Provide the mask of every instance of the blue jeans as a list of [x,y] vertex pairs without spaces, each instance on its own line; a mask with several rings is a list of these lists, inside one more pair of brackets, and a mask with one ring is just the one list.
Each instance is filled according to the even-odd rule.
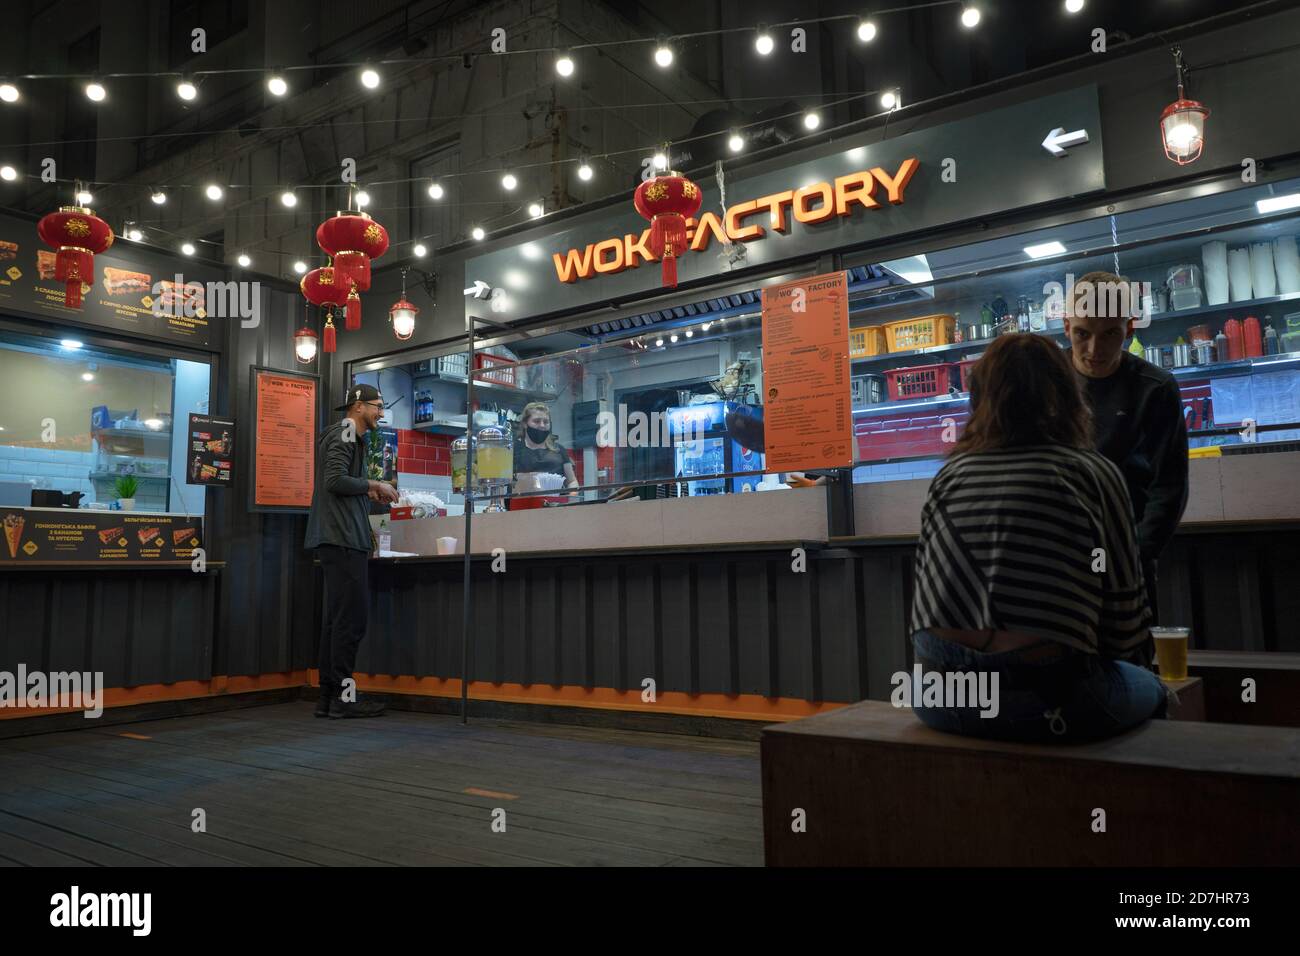
[[920,698],[911,701],[917,717],[930,728],[963,735],[1034,743],[1075,742],[1100,739],[1128,730],[1153,717],[1165,717],[1168,692],[1155,673],[1137,666],[1045,642],[1027,649],[995,654],[982,653],[921,630],[912,635],[915,658],[924,672],[987,674],[985,686],[997,688],[997,715],[984,717],[978,704],[963,706],[925,706]]

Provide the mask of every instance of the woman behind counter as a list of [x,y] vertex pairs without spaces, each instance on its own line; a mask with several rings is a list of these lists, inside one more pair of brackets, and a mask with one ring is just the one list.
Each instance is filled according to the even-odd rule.
[[531,472],[542,472],[562,475],[568,488],[579,487],[576,475],[570,456],[551,431],[551,419],[548,406],[540,401],[525,405],[518,423],[518,431],[514,448],[514,471],[516,475]]

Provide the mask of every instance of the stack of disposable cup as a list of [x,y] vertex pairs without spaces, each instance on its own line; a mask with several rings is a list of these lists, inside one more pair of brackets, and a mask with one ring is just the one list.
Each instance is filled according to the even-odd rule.
[[1230,249],[1228,255],[1228,269],[1230,297],[1233,302],[1248,300],[1252,297],[1251,293],[1252,287],[1250,252],[1248,248]]
[[1212,241],[1201,246],[1205,289],[1208,305],[1219,305],[1227,303],[1229,298],[1229,286],[1226,242]]
[[1274,270],[1273,245],[1270,241],[1251,244],[1250,251],[1253,296],[1257,298],[1276,295],[1276,278]]
[[1300,293],[1300,254],[1295,236],[1283,236],[1275,240],[1274,247],[1274,257],[1278,282],[1278,293],[1283,294],[1291,294]]

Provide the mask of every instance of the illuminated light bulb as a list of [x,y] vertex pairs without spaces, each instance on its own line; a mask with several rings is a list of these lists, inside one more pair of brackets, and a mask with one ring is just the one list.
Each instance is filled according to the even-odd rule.
[[678,336],[675,333],[670,335],[670,342],[675,344],[678,340]]
[[594,172],[588,160],[583,160],[577,170],[577,174],[580,179],[584,181],[589,181],[593,178]]
[[167,198],[165,193],[159,190],[156,190],[151,193],[150,200],[156,205],[160,205],[165,204]]
[[732,132],[728,139],[728,147],[732,153],[743,151],[745,144],[745,139],[737,132]]
[[416,243],[413,248],[413,254],[417,257],[424,257],[427,253],[427,247],[421,243]]
[[20,96],[18,88],[11,82],[0,83],[0,100],[10,103],[17,102]]
[[127,238],[131,241],[138,242],[143,240],[143,234],[141,230],[137,228],[132,228],[127,231]]
[[662,347],[665,341],[661,338],[657,338],[655,342],[655,347]]
[[570,54],[566,53],[562,53],[555,61],[555,69],[558,74],[563,77],[568,77],[574,74],[575,68],[574,62]]
[[273,95],[278,97],[286,95],[288,88],[287,83],[280,75],[273,75],[267,79],[267,87],[269,92]]
[[961,24],[968,29],[974,28],[980,22],[981,16],[979,9],[973,5],[965,7],[961,15]]
[[87,372],[82,373],[81,377],[83,381],[89,382],[93,381],[95,377],[93,373]]
[[105,100],[106,96],[106,91],[103,85],[98,82],[92,81],[85,86],[84,91],[86,96],[94,102],[101,102]]
[[76,199],[81,206],[88,206],[94,200],[92,195],[89,191],[81,190],[76,195]]
[[693,337],[693,331],[689,329],[684,331],[685,338],[689,338]]
[[181,247],[182,253],[187,256],[191,256],[195,254],[196,248],[191,242],[185,242]]
[[804,127],[809,130],[814,130],[818,128],[820,124],[820,115],[814,112],[805,113],[803,120]]
[[205,194],[209,200],[216,201],[221,199],[224,193],[221,187],[215,184],[209,184],[205,190]]
[[533,218],[538,218],[544,215],[545,210],[543,204],[539,202],[534,202],[529,205],[528,209],[529,215]]
[[8,165],[0,167],[0,177],[7,181],[13,181],[17,178],[18,174],[15,168]]
[[237,257],[237,261],[240,267],[247,268],[251,266],[251,258],[246,254],[242,253]]
[[514,190],[518,184],[518,180],[513,174],[507,173],[502,177],[501,182],[502,187],[508,191]]
[[895,91],[890,90],[882,94],[880,102],[883,108],[888,109],[894,109],[898,103],[898,97]]
[[474,240],[479,241],[483,240],[485,237],[485,232],[483,228],[476,225],[471,231],[471,235]]
[[307,273],[307,264],[300,260],[294,262],[293,267],[294,272],[301,275]]
[[437,200],[442,198],[444,195],[444,189],[438,182],[431,182],[427,189],[427,192],[430,198]]
[[197,87],[190,78],[182,78],[178,83],[176,87],[176,93],[182,100],[189,101],[193,101],[197,96]]
[[668,167],[668,158],[663,152],[657,152],[653,158],[653,163],[655,168],[661,170],[666,170]]
[[360,80],[363,86],[369,89],[376,89],[380,84],[380,77],[377,71],[372,68],[364,68],[360,75]]
[[758,53],[763,56],[769,55],[774,49],[775,44],[773,39],[764,29],[760,27],[755,39],[755,48]]
[[874,23],[869,20],[865,20],[859,23],[857,30],[857,36],[860,41],[865,42],[871,42],[877,36],[877,29]]
[[291,191],[286,191],[281,194],[280,199],[283,206],[291,208],[297,205],[298,200],[295,194]]
[[362,190],[355,193],[355,201],[359,209],[370,204],[371,198],[368,193]]
[[655,63],[661,68],[667,68],[674,62],[674,51],[668,44],[661,41],[655,50],[654,55]]

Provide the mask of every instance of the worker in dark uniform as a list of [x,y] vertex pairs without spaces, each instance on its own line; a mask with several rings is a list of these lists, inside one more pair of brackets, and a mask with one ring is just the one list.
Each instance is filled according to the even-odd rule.
[[1097,450],[1121,469],[1134,509],[1140,557],[1154,623],[1159,619],[1156,598],[1157,559],[1176,531],[1188,498],[1188,442],[1180,391],[1173,375],[1124,349],[1133,331],[1135,310],[1128,281],[1112,273],[1092,272],[1075,281],[1064,325],[1070,344],[1070,355],[1092,410]]

